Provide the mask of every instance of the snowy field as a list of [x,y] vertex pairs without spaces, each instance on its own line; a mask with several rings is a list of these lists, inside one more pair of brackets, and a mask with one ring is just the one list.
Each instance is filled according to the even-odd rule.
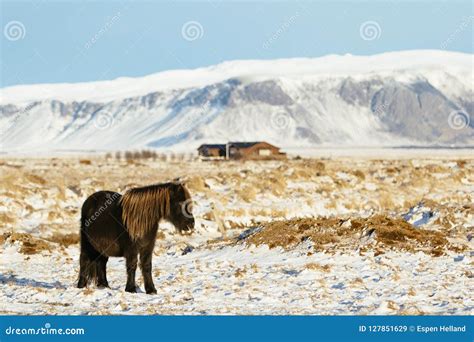
[[[201,162],[196,160],[142,159],[129,160],[101,157],[21,158],[5,157],[0,164],[0,314],[205,314],[350,314],[452,314],[469,315],[474,313],[473,245],[474,209],[474,158],[453,151],[442,155],[425,153],[411,158],[352,157],[340,156],[282,161],[244,162]],[[158,237],[153,259],[153,273],[157,295],[145,295],[140,272],[136,276],[141,293],[133,294],[125,292],[125,261],[121,258],[111,258],[108,264],[109,289],[76,289],[79,251],[78,238],[80,206],[87,196],[100,189],[120,191],[133,187],[167,181],[182,176],[186,177],[188,187],[193,197],[197,232],[189,237],[176,234],[170,224],[164,222]]]

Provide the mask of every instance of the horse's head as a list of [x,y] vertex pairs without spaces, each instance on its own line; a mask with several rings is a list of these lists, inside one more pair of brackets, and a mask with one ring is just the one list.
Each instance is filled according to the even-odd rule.
[[189,234],[193,233],[195,220],[192,212],[193,206],[192,199],[189,192],[185,187],[183,183],[171,183],[170,194],[170,210],[168,220],[176,227],[177,231],[183,234]]

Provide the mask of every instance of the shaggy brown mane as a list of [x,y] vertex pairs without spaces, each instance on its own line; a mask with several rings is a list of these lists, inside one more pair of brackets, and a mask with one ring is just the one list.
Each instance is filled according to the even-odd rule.
[[124,194],[120,200],[122,208],[122,218],[132,239],[136,240],[141,237],[156,224],[162,218],[168,217],[170,213],[170,189],[169,191],[170,182],[164,184],[160,184],[136,188],[130,189]]

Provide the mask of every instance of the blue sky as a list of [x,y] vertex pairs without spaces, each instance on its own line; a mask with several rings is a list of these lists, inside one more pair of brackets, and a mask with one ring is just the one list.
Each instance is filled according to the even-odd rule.
[[[123,76],[141,76],[169,69],[194,68],[235,59],[266,59],[296,57],[314,57],[330,54],[368,54],[407,49],[442,49],[472,53],[473,43],[473,10],[471,1],[298,1],[233,2],[210,0],[198,2],[168,1],[88,1],[7,1],[1,0],[1,87],[19,84],[74,82],[111,79]],[[376,32],[361,33],[361,25],[368,22]]]

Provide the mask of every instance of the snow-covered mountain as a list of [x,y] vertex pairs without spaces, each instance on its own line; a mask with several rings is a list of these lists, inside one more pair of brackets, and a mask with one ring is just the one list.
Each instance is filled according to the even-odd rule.
[[423,50],[387,53],[371,56],[333,55],[312,59],[254,60],[224,62],[214,66],[192,70],[179,70],[163,72],[140,78],[120,78],[115,80],[72,84],[48,84],[15,86],[0,89],[0,146],[4,151],[119,150],[147,147],[181,150],[191,150],[203,143],[250,140],[264,140],[283,147],[342,146],[450,145],[474,145],[473,55],[453,52]]

